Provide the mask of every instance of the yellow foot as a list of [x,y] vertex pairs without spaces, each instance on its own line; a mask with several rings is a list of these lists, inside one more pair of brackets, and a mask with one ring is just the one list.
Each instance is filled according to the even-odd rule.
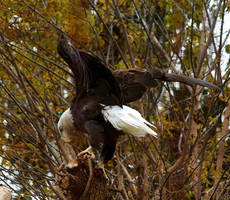
[[85,158],[89,158],[94,159],[95,157],[95,155],[93,151],[92,146],[89,146],[88,148],[83,151],[77,154],[79,155],[77,155],[78,157],[83,156]]
[[104,162],[100,160],[98,164],[98,168],[102,170],[105,178],[108,180],[109,180],[109,179],[105,171],[104,164]]

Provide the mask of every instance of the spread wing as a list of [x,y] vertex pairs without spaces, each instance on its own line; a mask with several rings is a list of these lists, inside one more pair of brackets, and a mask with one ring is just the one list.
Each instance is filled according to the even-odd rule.
[[[119,84],[117,82],[111,71],[107,68],[105,66],[98,58],[92,55],[80,50],[69,41],[67,37],[63,34],[61,34],[58,41],[58,45],[57,49],[59,54],[66,62],[73,73],[76,84],[76,89],[78,94],[86,94],[96,95],[100,97],[105,97],[103,103],[108,103],[108,106],[110,101],[111,101],[113,105],[113,99],[118,99],[116,103],[122,105],[122,97]],[[106,96],[111,97],[111,98],[106,99]]]
[[149,69],[129,68],[131,69],[123,70],[117,70],[113,71],[113,74],[118,81],[120,85],[124,100],[127,103],[138,100],[145,93],[148,88],[156,87],[157,85],[157,80],[171,82],[180,82],[191,86],[196,85],[200,85],[204,87],[208,87],[216,89],[221,92],[221,89],[217,86],[211,83],[207,82],[203,80],[172,73],[170,74],[158,69]]
[[[145,93],[148,88],[155,87],[157,86],[157,80],[171,82],[180,82],[191,86],[195,85],[199,85],[216,89],[220,91],[222,90],[219,87],[211,83],[207,82],[203,80],[172,73],[170,74],[158,69],[148,69],[132,68],[124,70],[116,70],[112,72],[107,68],[105,66],[101,60],[95,56],[94,56],[79,49],[70,43],[65,35],[61,35],[59,39],[58,46],[58,51],[60,55],[68,64],[74,75],[75,79],[79,81],[78,85],[84,86],[87,91],[95,85],[94,89],[97,94],[101,94],[101,96],[107,95],[112,92],[119,100],[119,102],[127,103],[138,100]],[[77,88],[78,92],[82,88]]]

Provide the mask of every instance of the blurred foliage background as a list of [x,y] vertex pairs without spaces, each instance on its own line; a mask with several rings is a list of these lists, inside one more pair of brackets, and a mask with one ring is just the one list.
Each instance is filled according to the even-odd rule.
[[[74,95],[71,73],[64,61],[57,55],[57,31],[63,31],[68,34],[73,44],[100,57],[111,70],[136,67],[143,68],[157,68],[174,73],[181,73],[188,76],[195,77],[214,83],[224,90],[221,94],[211,89],[199,87],[192,88],[182,84],[164,83],[159,82],[158,87],[150,89],[140,101],[132,103],[132,107],[136,108],[150,121],[157,126],[159,136],[157,140],[150,137],[139,139],[127,136],[121,137],[117,145],[116,156],[105,168],[110,178],[110,186],[118,191],[113,194],[114,199],[230,199],[230,193],[230,162],[229,117],[230,113],[229,86],[230,71],[229,64],[230,30],[228,26],[230,2],[226,0],[203,1],[187,0],[99,0],[95,1],[87,0],[1,0],[0,13],[0,167],[0,183],[12,189],[13,199],[54,199],[61,198],[55,186],[55,176],[58,172],[58,168],[65,160],[63,147],[57,128],[57,122],[62,112],[68,108]],[[77,137],[74,145],[77,152],[88,146],[84,137]]]

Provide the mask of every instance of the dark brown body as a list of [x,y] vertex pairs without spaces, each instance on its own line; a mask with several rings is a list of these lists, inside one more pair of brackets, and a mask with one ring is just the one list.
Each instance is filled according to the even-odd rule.
[[116,144],[118,137],[123,133],[113,128],[111,124],[105,121],[101,113],[102,106],[99,104],[103,102],[96,96],[90,96],[90,95],[82,98],[78,98],[78,100],[74,100],[71,105],[71,112],[74,117],[74,121],[76,128],[82,132],[86,133],[89,144],[94,148],[92,149],[96,149],[100,152],[100,156],[105,163],[112,158],[115,150]]

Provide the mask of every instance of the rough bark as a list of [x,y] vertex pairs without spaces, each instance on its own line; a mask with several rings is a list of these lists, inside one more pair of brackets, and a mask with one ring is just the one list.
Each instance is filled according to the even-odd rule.
[[[199,137],[198,132],[198,128],[197,120],[198,112],[200,104],[201,91],[199,86],[196,86],[193,95],[193,103],[191,113],[191,135],[194,146],[195,144],[192,155],[193,164],[192,162],[192,167],[195,171],[194,172],[193,180],[194,184],[194,195],[196,200],[200,200],[201,198],[201,175],[202,163],[199,163],[199,147],[197,141]],[[206,20],[206,16],[205,9],[203,9],[202,26],[201,30],[200,43],[199,65],[196,71],[196,77],[201,77],[202,69],[202,65],[207,48],[210,44],[205,45],[206,29],[206,24],[205,26]]]
[[[193,150],[192,159],[193,160],[192,167],[194,169],[198,169],[194,171],[194,175],[193,179],[194,183],[194,191],[195,199],[198,200],[201,198],[201,179],[200,168],[201,166],[199,162],[198,163],[199,157],[199,148],[197,143],[196,142],[197,138],[199,137],[198,135],[198,131],[197,129],[198,125],[196,121],[196,117],[198,113],[198,109],[200,104],[200,95],[199,93],[195,93],[194,97],[193,112],[191,118],[191,132],[192,140],[195,145]],[[198,164],[200,166],[197,168]],[[195,91],[197,91],[196,89]]]
[[90,165],[91,161],[87,159],[83,158],[77,158],[74,162],[74,166],[70,167],[66,166],[62,169],[60,171],[59,175],[57,175],[56,180],[57,184],[62,191],[66,199],[71,200],[105,200],[110,199],[109,190],[106,183],[106,180],[103,173],[101,169],[94,168]]
[[[229,103],[224,114],[224,118],[223,125],[221,130],[220,141],[217,156],[216,171],[220,174],[218,174],[216,179],[215,182],[214,186],[215,190],[217,188],[219,183],[221,180],[221,176],[222,176],[221,172],[223,172],[222,170],[223,162],[224,158],[225,148],[226,141],[225,141],[228,131],[229,122],[230,114],[230,105]],[[221,192],[216,192],[216,199],[219,199],[219,193]],[[219,187],[219,191],[221,191],[221,187]]]
[[230,116],[230,103],[229,103],[226,108],[226,110],[224,114],[224,118],[223,125],[221,129],[220,137],[220,141],[218,147],[217,159],[216,166],[216,170],[218,173],[215,178],[214,184],[212,188],[208,191],[204,197],[205,200],[212,199],[221,199],[221,195],[223,191],[223,183],[221,183],[221,179],[224,172],[223,171],[223,159],[224,159],[226,140],[225,142],[226,135],[227,137]]

